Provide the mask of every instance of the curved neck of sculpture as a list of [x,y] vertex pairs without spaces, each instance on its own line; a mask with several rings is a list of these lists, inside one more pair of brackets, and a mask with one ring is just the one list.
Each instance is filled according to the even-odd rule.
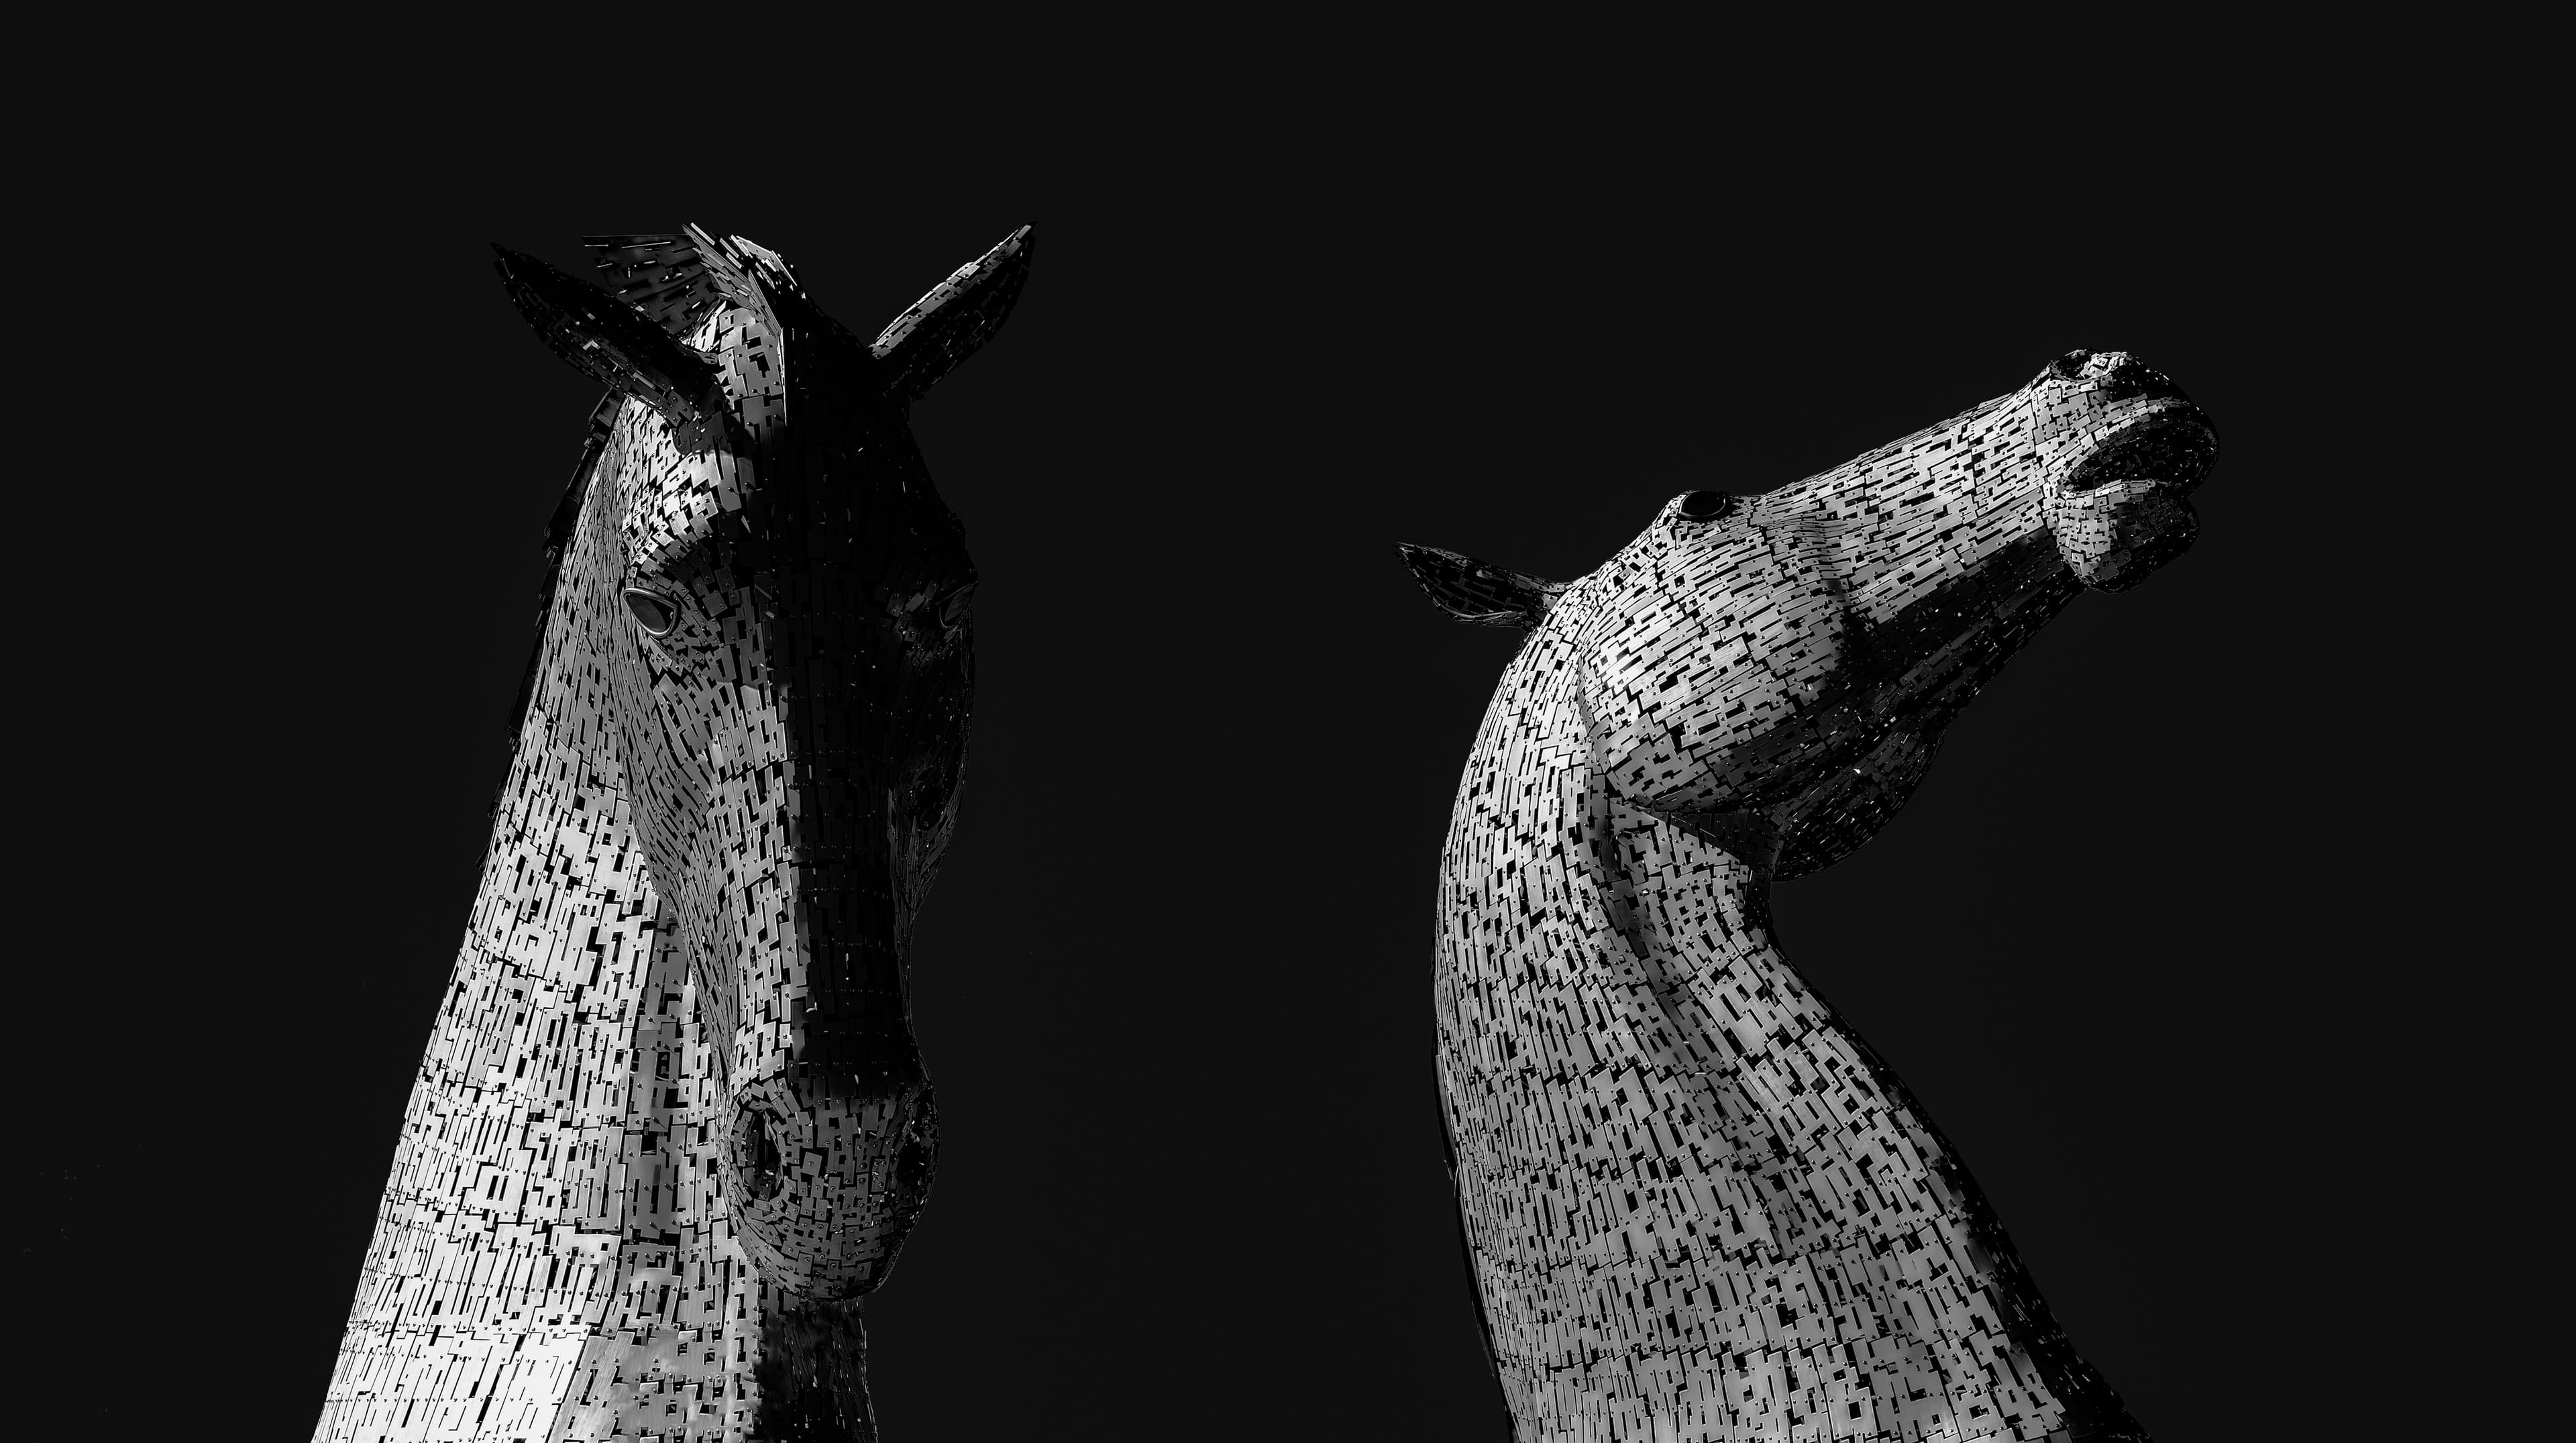
[[[1442,870],[1441,1077],[1470,1252],[1506,1398],[1527,1436],[1548,1436],[1549,1420],[1634,1407],[1668,1411],[1778,1383],[1825,1397],[1833,1388],[1808,1340],[1822,1328],[1871,1339],[1892,1384],[1877,1425],[1965,1425],[1960,1413],[2007,1404],[2048,1428],[2115,1427],[2119,1404],[2065,1343],[1958,1157],[1892,1072],[1803,980],[1774,941],[1760,869],[1694,827],[1619,799],[1588,759],[1593,749],[1561,638],[1542,632],[1514,666],[1470,761]],[[1652,1285],[1664,1312],[1643,1330],[1625,1298]],[[1617,1177],[1623,1207],[1605,1208],[1586,1168]],[[1941,1284],[1883,1259],[1939,1259]]]
[[[1653,1003],[1638,1034],[1675,1073],[1721,1079],[1729,1099],[1710,1112],[1731,1117],[1735,1156],[1761,1180],[1738,1197],[1755,1240],[1733,1262],[1750,1273],[1831,1258],[1881,1257],[1928,1244],[1957,1260],[1957,1278],[2002,1334],[2033,1414],[2080,1437],[2103,1436],[2127,1423],[2117,1398],[2075,1352],[2047,1308],[1962,1159],[1895,1072],[1800,974],[1777,945],[1768,913],[1769,882],[1692,828],[1611,801],[1607,804],[1610,906]],[[1888,1322],[1882,1336],[1908,1336],[1945,1360],[1934,1375],[1964,1376],[1993,1342],[1980,1328],[1924,1327],[1889,1293],[1872,1301]]]

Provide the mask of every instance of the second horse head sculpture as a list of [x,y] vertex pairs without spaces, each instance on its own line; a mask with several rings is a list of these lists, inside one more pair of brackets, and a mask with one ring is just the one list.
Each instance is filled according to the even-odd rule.
[[913,923],[954,822],[972,691],[972,562],[909,431],[909,404],[1002,326],[1027,276],[1031,235],[1023,227],[864,342],[824,315],[773,251],[696,229],[591,243],[614,294],[504,250],[498,268],[511,296],[554,351],[610,388],[551,533],[542,636],[521,695],[480,896],[414,1093],[318,1436],[873,1438],[856,1301],[884,1279],[931,1186],[939,1119],[907,1007]]
[[2197,524],[2186,498],[2216,459],[2214,428],[2169,379],[2121,353],[2065,354],[2021,388],[1825,473],[1756,497],[1686,493],[1605,566],[1571,584],[1546,581],[1425,547],[1401,548],[1431,597],[1460,620],[1529,630],[1483,719],[1456,803],[1441,867],[1435,989],[1443,1118],[1487,1343],[1519,1439],[2142,1438],[2115,1395],[2067,1343],[1963,1163],[1885,1064],[1806,986],[1773,944],[1766,889],[1842,858],[1880,829],[1926,773],[1944,727],[2021,645],[2083,589],[2124,590],[2188,547]]

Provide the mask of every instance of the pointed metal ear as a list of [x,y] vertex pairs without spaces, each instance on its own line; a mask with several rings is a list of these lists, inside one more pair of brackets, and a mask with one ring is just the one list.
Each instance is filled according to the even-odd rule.
[[1398,543],[1399,556],[1434,603],[1463,623],[1527,630],[1537,626],[1569,583],[1550,581],[1482,563],[1461,554],[1436,548]]
[[710,446],[730,413],[717,368],[708,359],[672,338],[655,320],[587,282],[564,274],[533,257],[495,245],[496,269],[515,304],[560,358],[616,391],[641,401],[665,418],[682,448],[694,451]]
[[879,361],[888,393],[904,401],[918,397],[990,339],[1007,319],[1026,280],[1033,244],[1033,226],[1024,225],[981,257],[956,271],[888,325],[868,350]]

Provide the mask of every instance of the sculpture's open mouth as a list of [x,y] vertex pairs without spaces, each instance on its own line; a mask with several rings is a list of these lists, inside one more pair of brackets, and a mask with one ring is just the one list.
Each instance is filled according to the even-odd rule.
[[2217,459],[2218,443],[2214,429],[2199,408],[2186,401],[2175,401],[2135,418],[2095,445],[2090,455],[2071,472],[2063,488],[2070,493],[2086,492],[2115,481],[2146,481],[2177,496],[2186,494],[2203,480]]

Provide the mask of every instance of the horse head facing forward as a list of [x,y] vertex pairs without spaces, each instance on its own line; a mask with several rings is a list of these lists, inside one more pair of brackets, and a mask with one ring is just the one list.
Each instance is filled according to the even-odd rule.
[[[1766,884],[1827,866],[1876,834],[1925,774],[1944,727],[2021,644],[2083,589],[2123,590],[2184,551],[2197,529],[2186,497],[2216,460],[2214,428],[2167,378],[2123,354],[2072,351],[2017,390],[1825,473],[1757,497],[1688,492],[1599,570],[1570,584],[1546,581],[1429,548],[1401,548],[1431,597],[1459,620],[1530,629],[1479,730],[1443,855],[1436,981],[1444,1118],[1492,1354],[1523,1438],[1734,1438],[1814,1417],[1834,1436],[2125,1435],[2135,1426],[2057,1331],[1972,1182],[1900,1084],[1787,967],[1768,936]],[[1940,1280],[1905,1259],[1929,1249],[1953,1267]]]
[[595,723],[621,766],[647,873],[674,913],[730,1107],[724,1157],[734,1227],[765,1278],[790,1293],[847,1298],[875,1286],[916,1216],[931,1178],[938,1114],[907,1015],[907,967],[913,918],[952,827],[972,688],[970,600],[976,580],[959,523],[936,494],[907,424],[910,401],[999,328],[1017,295],[1030,254],[1026,228],[950,278],[869,345],[842,329],[807,298],[780,257],[748,242],[696,233],[594,242],[619,298],[506,251],[497,265],[516,302],[558,353],[611,387],[614,407],[564,547],[560,585],[592,627],[570,642],[600,676]]
[[414,1087],[316,1438],[874,1437],[858,1299],[883,1281],[930,1188],[939,1119],[906,1007],[912,925],[954,819],[970,702],[973,565],[909,433],[909,403],[999,329],[1023,285],[1031,249],[1025,227],[939,285],[869,343],[823,315],[772,251],[694,229],[591,243],[614,294],[504,250],[499,271],[521,310],[558,354],[611,387],[550,533],[542,634],[516,709],[510,762],[467,931]]

